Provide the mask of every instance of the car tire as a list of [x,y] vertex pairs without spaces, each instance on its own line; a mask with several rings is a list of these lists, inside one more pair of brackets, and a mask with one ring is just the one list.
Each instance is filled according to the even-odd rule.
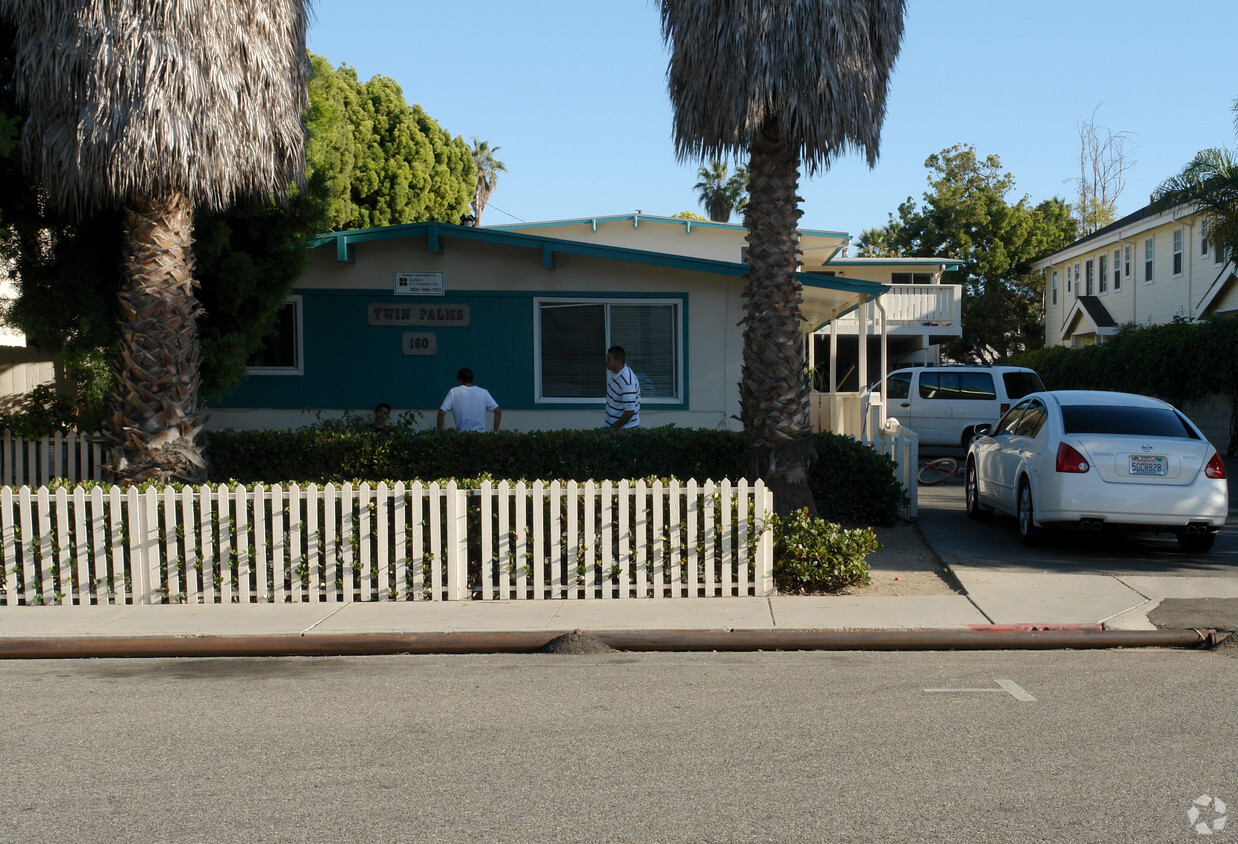
[[1025,478],[1019,485],[1017,497],[1016,516],[1020,540],[1025,545],[1036,545],[1042,540],[1042,531],[1035,523],[1033,502],[1030,484]]
[[992,514],[992,509],[983,507],[979,500],[977,471],[974,461],[968,461],[965,470],[965,485],[966,509],[969,519],[979,521],[988,519]]
[[1201,553],[1209,551],[1212,547],[1216,538],[1216,532],[1208,532],[1201,534],[1188,534],[1184,531],[1177,532],[1177,539],[1180,549],[1186,552],[1197,553]]

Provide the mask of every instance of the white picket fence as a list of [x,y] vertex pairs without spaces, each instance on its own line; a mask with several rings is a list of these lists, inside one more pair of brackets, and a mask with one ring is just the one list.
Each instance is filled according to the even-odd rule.
[[77,432],[61,433],[30,440],[17,437],[7,428],[0,436],[0,484],[8,486],[33,485],[46,485],[54,479],[63,478],[73,482],[103,479],[104,448],[100,443],[100,436]]
[[430,483],[254,488],[203,487],[164,490],[0,487],[0,605],[306,602],[669,598],[773,594],[772,495],[763,484],[721,482],[483,483],[477,490]]

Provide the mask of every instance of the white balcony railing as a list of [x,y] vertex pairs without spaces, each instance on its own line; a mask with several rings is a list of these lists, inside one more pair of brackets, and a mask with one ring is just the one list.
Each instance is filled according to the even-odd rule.
[[[889,330],[901,333],[948,334],[961,335],[962,285],[896,284],[880,297]],[[858,329],[858,315],[854,312],[834,321],[842,334],[855,334]],[[865,306],[867,319],[874,321],[876,330],[880,331],[880,312],[872,301]]]

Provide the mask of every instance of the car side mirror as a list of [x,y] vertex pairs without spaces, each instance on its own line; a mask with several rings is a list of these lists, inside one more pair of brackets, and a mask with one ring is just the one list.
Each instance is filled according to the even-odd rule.
[[991,436],[993,427],[990,423],[983,423],[976,426],[973,430],[973,437]]

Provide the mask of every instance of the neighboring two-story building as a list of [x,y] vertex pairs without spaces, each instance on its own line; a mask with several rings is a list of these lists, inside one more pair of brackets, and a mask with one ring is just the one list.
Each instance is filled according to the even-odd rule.
[[1213,315],[1238,312],[1238,286],[1234,263],[1208,236],[1207,220],[1190,205],[1154,213],[1149,205],[1034,263],[1033,268],[1045,272],[1045,345],[1085,346],[1103,342],[1124,324],[1151,325],[1167,323],[1177,317],[1197,319]]

